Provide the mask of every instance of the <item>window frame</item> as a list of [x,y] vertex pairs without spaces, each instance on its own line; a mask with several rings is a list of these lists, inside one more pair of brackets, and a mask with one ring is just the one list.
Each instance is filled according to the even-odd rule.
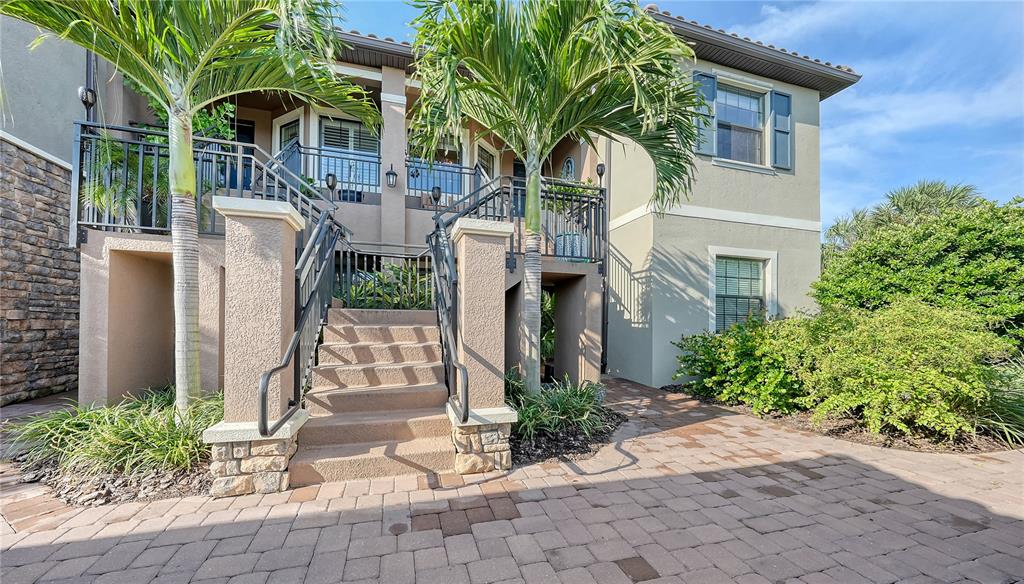
[[763,250],[739,248],[720,246],[708,246],[708,254],[709,260],[708,269],[709,277],[708,281],[709,289],[707,300],[707,307],[709,314],[709,321],[708,330],[715,333],[717,329],[716,309],[717,305],[717,258],[722,257],[755,260],[759,260],[764,262],[763,274],[764,288],[765,314],[767,318],[775,318],[778,314],[778,252],[774,250]]
[[[760,87],[755,88],[722,76],[720,73],[716,75],[717,79],[715,110],[715,140],[716,148],[714,159],[732,163],[747,165],[762,168],[769,168],[767,161],[771,159],[770,144],[766,137],[770,130],[768,122],[771,90]],[[748,93],[756,94],[759,102],[760,128],[754,128],[730,122],[724,123],[752,132],[760,132],[760,162],[751,162],[728,157],[721,154],[721,142],[718,138],[718,131],[723,123],[718,107],[718,97],[722,95],[723,89],[727,94],[730,89]]]

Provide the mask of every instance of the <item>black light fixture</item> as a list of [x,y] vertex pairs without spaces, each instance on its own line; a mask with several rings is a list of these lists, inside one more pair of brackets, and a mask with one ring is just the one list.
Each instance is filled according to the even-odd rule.
[[333,173],[328,173],[325,177],[325,183],[330,192],[332,200],[334,195],[334,192],[337,186],[337,176]]
[[434,204],[438,205],[441,198],[441,186],[434,186],[431,190],[431,197]]
[[396,188],[398,174],[394,169],[392,164],[389,170],[385,173],[386,177],[386,181],[389,188]]
[[598,163],[596,167],[596,171],[599,178],[603,178],[606,168],[604,163]]

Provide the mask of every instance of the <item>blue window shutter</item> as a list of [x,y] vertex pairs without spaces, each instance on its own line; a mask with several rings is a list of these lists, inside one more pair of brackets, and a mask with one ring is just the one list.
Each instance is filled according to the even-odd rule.
[[694,71],[694,82],[696,90],[704,98],[705,106],[701,111],[709,116],[710,120],[706,124],[701,120],[697,120],[698,136],[697,153],[715,156],[717,151],[716,143],[717,129],[715,118],[715,103],[717,91],[717,78],[712,74]]
[[773,167],[784,169],[792,169],[793,144],[792,139],[792,126],[791,95],[773,91],[771,96],[772,112],[772,162]]

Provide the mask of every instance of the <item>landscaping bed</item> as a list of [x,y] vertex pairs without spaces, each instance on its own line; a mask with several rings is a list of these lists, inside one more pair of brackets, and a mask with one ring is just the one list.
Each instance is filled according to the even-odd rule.
[[204,463],[190,470],[166,471],[154,471],[129,475],[121,473],[104,473],[92,475],[81,475],[62,471],[53,463],[34,466],[27,466],[15,459],[21,473],[21,482],[31,483],[40,482],[50,487],[55,497],[71,505],[87,506],[138,501],[149,501],[207,494],[213,478],[208,469],[208,465]]
[[606,408],[602,414],[602,428],[588,435],[576,428],[571,428],[556,432],[548,432],[538,433],[531,441],[514,432],[510,439],[512,462],[516,466],[553,460],[568,461],[579,461],[591,458],[604,446],[610,443],[615,430],[627,419],[624,415]]
[[889,433],[876,434],[868,431],[860,421],[853,418],[827,418],[818,423],[812,421],[813,411],[799,411],[787,414],[774,414],[758,415],[752,407],[740,404],[732,405],[713,398],[690,395],[681,384],[672,384],[659,388],[670,393],[682,393],[707,404],[745,415],[760,418],[793,430],[802,431],[861,444],[907,451],[964,454],[975,454],[1008,450],[1007,444],[987,435],[981,434],[961,436],[955,441],[936,442],[924,436],[904,435]]

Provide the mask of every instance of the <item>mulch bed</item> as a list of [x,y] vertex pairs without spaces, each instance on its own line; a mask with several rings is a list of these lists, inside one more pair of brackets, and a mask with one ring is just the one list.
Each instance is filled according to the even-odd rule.
[[16,458],[21,473],[21,482],[30,483],[40,482],[52,488],[54,496],[68,504],[82,506],[93,506],[111,503],[140,502],[208,494],[213,478],[206,464],[189,471],[165,472],[153,472],[128,475],[114,473],[84,476],[58,470],[56,466],[51,464],[28,468],[20,464]]
[[604,445],[611,443],[611,438],[615,431],[627,418],[618,412],[606,409],[603,415],[608,428],[603,431],[587,436],[576,430],[566,431],[553,434],[547,433],[540,433],[531,441],[524,440],[513,432],[510,441],[513,466],[550,461],[578,461],[592,458]]
[[[765,420],[795,430],[812,433],[856,443],[900,450],[939,453],[974,454],[1009,450],[1005,443],[986,435],[977,435],[965,437],[955,442],[936,442],[924,436],[906,436],[895,434],[875,434],[870,432],[857,420],[850,418],[825,419],[818,425],[812,421],[812,412],[804,411],[786,415],[779,414],[759,415],[748,406],[727,404],[718,400],[690,395],[693,399],[731,411]],[[659,389],[673,393],[686,393],[681,385],[674,384],[663,386]]]

